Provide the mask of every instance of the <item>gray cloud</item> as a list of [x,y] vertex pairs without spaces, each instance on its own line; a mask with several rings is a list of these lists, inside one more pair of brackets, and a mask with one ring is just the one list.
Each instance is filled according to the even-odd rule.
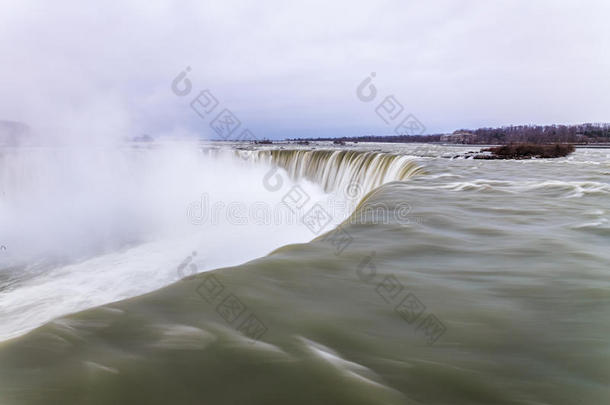
[[434,133],[458,128],[519,123],[570,123],[608,120],[610,85],[609,26],[610,4],[606,1],[439,1],[319,1],[303,2],[273,1],[257,2],[235,1],[150,2],[136,1],[108,4],[86,5],[76,1],[1,1],[0,49],[5,61],[0,67],[2,119],[21,120],[44,130],[45,135],[101,141],[142,133],[191,133],[209,136],[208,126],[190,111],[187,100],[175,97],[168,84],[185,66],[192,66],[190,77],[196,89],[210,88],[225,107],[231,108],[258,136],[337,135],[391,132],[374,113],[372,105],[361,103],[355,96],[355,87],[371,72],[377,72],[375,84],[382,96],[393,94]]

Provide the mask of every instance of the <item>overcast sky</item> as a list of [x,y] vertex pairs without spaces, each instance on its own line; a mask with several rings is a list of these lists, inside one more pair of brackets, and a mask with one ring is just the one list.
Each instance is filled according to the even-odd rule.
[[[20,120],[51,135],[59,133],[81,138],[114,138],[128,135],[193,134],[213,138],[208,122],[214,117],[199,118],[188,103],[206,88],[220,101],[216,111],[227,108],[258,137],[335,136],[393,133],[393,128],[376,115],[375,108],[386,96],[393,95],[404,107],[404,114],[413,114],[426,126],[426,133],[448,132],[456,129],[531,123],[573,123],[610,121],[610,1],[525,0],[327,1],[139,1],[101,2],[86,7],[82,1],[0,1],[0,89],[0,119]],[[356,87],[373,72],[378,96],[371,102],[362,102],[356,95]],[[188,66],[192,92],[180,98],[171,91],[171,81]]]

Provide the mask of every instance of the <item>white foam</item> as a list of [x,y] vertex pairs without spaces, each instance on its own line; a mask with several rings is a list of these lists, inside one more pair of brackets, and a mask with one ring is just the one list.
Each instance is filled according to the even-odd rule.
[[[20,151],[2,162],[10,169],[5,171],[2,186],[8,197],[0,207],[2,239],[8,247],[0,259],[2,272],[11,272],[10,267],[21,266],[17,273],[9,275],[18,281],[11,287],[0,292],[0,340],[18,336],[56,317],[153,291],[192,273],[238,264],[260,257],[285,244],[307,242],[316,236],[302,221],[302,213],[316,202],[327,203],[331,197],[311,182],[301,182],[300,186],[309,196],[308,205],[295,214],[282,204],[282,198],[294,185],[285,173],[282,187],[275,191],[266,190],[262,180],[270,168],[264,165],[250,165],[247,170],[234,158],[206,159],[195,144],[172,144],[149,150],[105,150],[99,159],[93,159],[90,151],[82,151],[83,158],[75,148],[67,152],[50,149],[36,151],[33,155]],[[208,211],[206,220],[195,221],[189,209],[205,195],[210,197],[209,206],[225,207],[214,213]],[[29,274],[42,256],[64,257],[60,265],[48,265],[38,274]],[[265,206],[277,220],[259,222],[248,209]],[[326,230],[345,219],[346,215],[333,217]],[[131,244],[115,245],[128,236]],[[240,213],[231,211],[230,206],[247,210]],[[100,187],[85,187],[89,179]],[[186,262],[186,266],[179,271],[177,267]]]

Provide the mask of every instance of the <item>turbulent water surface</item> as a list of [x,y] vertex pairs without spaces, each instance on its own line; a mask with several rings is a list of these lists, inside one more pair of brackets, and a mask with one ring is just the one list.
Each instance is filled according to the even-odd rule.
[[1,156],[2,268],[0,278],[0,404],[106,404],[110,403],[259,404],[609,404],[610,400],[610,149],[579,149],[569,158],[502,162],[451,158],[472,148],[426,145],[361,144],[338,147],[323,144],[266,146],[173,144],[111,150],[5,150]]

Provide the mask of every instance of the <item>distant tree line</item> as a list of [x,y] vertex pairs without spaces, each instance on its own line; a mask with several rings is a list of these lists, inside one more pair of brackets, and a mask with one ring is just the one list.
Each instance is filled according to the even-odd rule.
[[610,123],[586,123],[578,125],[549,125],[545,126],[533,125],[506,126],[498,128],[480,128],[475,130],[463,129],[455,131],[451,134],[421,135],[402,135],[380,136],[369,135],[353,137],[327,138],[308,138],[288,139],[292,141],[332,141],[355,142],[383,142],[406,143],[423,143],[440,142],[470,144],[500,144],[523,143],[543,144],[560,143],[585,144],[592,143],[610,143]]
[[545,126],[531,125],[509,126],[498,128],[482,128],[474,130],[461,130],[455,131],[453,135],[463,135],[464,143],[473,144],[494,144],[527,143],[543,144],[554,143],[610,143],[610,124],[606,123],[602,124],[595,124],[587,123],[579,125],[551,125]]
[[403,135],[381,136],[368,135],[352,137],[341,137],[337,138],[333,137],[311,138],[301,138],[287,139],[290,141],[304,142],[313,141],[337,141],[337,143],[341,142],[381,142],[404,143],[417,143],[440,142],[441,134],[437,135]]

